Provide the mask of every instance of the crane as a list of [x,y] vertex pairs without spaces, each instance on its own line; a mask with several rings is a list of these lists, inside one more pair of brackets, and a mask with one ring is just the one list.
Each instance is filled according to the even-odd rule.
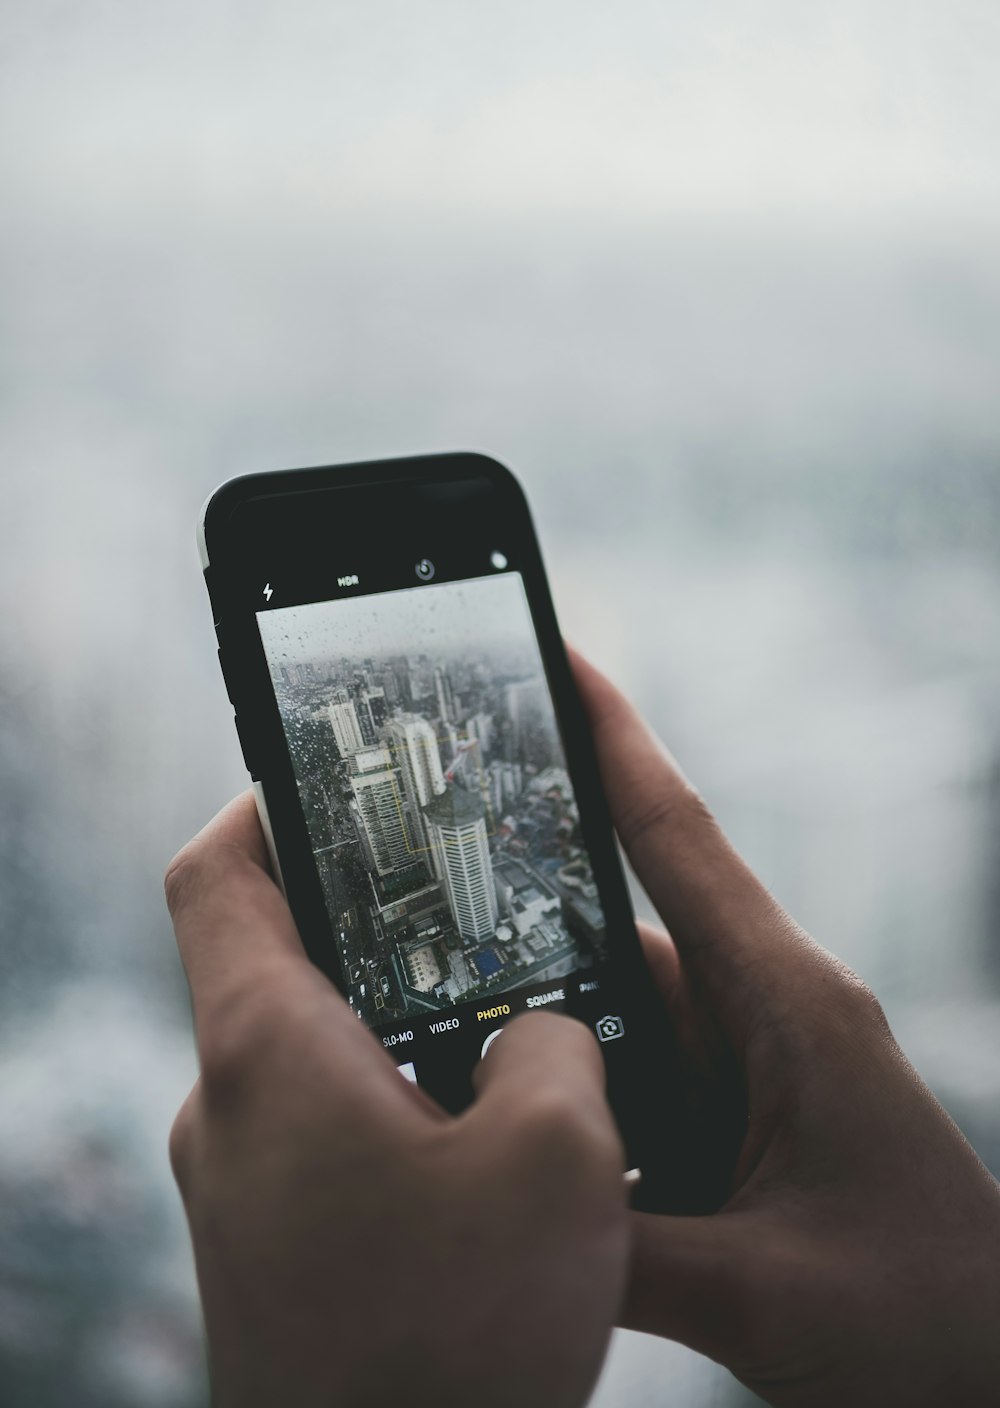
[[450,764],[443,774],[446,782],[453,782],[457,773],[464,761],[467,754],[477,746],[478,739],[473,738],[458,741],[456,748],[456,752]]

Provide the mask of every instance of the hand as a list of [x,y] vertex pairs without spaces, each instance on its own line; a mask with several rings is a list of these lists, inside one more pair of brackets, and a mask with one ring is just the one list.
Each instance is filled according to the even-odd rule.
[[[687,1218],[634,1214],[634,1252],[625,1324],[680,1341],[724,1364],[749,1387],[780,1408],[908,1408],[993,1402],[1000,1391],[1000,1188],[898,1049],[877,1001],[858,978],[799,929],[732,850],[708,811],[625,699],[591,665],[574,657],[616,826],[635,871],[670,930],[670,936],[646,929],[643,940],[689,1069],[688,1098],[701,1112],[714,1162],[704,1169],[709,1185],[726,1184],[725,1203],[715,1215]],[[721,1170],[718,1150],[734,1151]]]
[[438,1408],[582,1405],[600,1367],[625,1286],[628,1231],[622,1149],[603,1094],[603,1069],[596,1042],[582,1024],[550,1014],[531,1014],[510,1023],[478,1069],[478,1100],[456,1120],[400,1075],[380,1044],[304,954],[290,912],[270,876],[252,797],[235,801],[178,855],[166,878],[168,900],[193,999],[201,1075],[171,1131],[171,1156],[189,1218],[206,1323],[216,1404],[226,1408],[433,1404]]

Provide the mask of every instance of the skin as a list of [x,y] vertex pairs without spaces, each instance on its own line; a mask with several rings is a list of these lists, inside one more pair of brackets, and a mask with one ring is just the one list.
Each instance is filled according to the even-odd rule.
[[684,1053],[688,1101],[702,1115],[706,1182],[725,1188],[718,1213],[700,1218],[633,1214],[633,1257],[624,1324],[683,1342],[720,1362],[776,1408],[855,1408],[987,1403],[1000,1398],[1000,1188],[900,1051],[876,998],[853,973],[800,929],[737,856],[696,792],[623,696],[594,668],[575,655],[575,672],[589,715],[614,823],[632,864],[670,932],[643,931],[644,945]]
[[544,1012],[516,1019],[480,1065],[477,1104],[453,1121],[395,1071],[385,1052],[303,954],[285,901],[271,879],[250,795],[238,799],[175,859],[166,889],[192,993],[202,1075],[172,1130],[171,1154],[191,1225],[218,1405],[365,1405],[568,1405],[584,1403],[599,1369],[613,1320],[677,1340],[719,1361],[776,1408],[933,1408],[995,1401],[1000,1383],[1000,1189],[897,1047],[878,1002],[858,977],[801,931],[736,855],[698,795],[625,699],[591,665],[573,656],[617,832],[669,931],[639,930],[683,1057],[684,1091],[702,1137],[686,1152],[719,1206],[713,1215],[682,1218],[625,1212],[621,1150],[604,1100],[597,1044],[581,1024]]
[[596,1041],[582,1023],[539,1012],[512,1021],[478,1067],[478,1099],[462,1118],[452,1119],[398,1072],[383,1048],[304,954],[289,909],[270,875],[252,795],[239,797],[178,855],[168,873],[165,889],[192,994],[201,1075],[171,1130],[171,1156],[192,1232],[216,1404],[221,1408],[383,1407],[398,1403],[563,1408],[585,1402],[600,1368],[626,1282],[629,1230],[620,1141],[603,1093],[603,1067]]

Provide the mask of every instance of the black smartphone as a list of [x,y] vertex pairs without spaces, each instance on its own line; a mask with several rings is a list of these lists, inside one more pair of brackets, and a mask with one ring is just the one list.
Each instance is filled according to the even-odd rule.
[[643,958],[587,726],[566,657],[525,497],[511,473],[489,457],[470,452],[253,475],[230,480],[213,494],[203,510],[198,537],[218,636],[219,656],[275,873],[288,899],[308,954],[387,1049],[401,1071],[452,1113],[471,1102],[473,1067],[513,1015],[539,1008],[570,1013],[592,1029],[605,1059],[609,1095],[638,1184],[638,1204],[678,1210],[698,1205],[678,1148],[682,1126],[670,1032]]

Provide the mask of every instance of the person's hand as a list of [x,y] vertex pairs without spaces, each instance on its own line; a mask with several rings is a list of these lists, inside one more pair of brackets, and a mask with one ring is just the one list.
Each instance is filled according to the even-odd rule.
[[190,1223],[206,1325],[215,1399],[220,1408],[311,1408],[433,1404],[437,1408],[582,1405],[596,1377],[624,1291],[629,1253],[622,1149],[603,1091],[603,1067],[595,1040],[581,1023],[551,1014],[530,1014],[509,1024],[478,1069],[478,1100],[461,1118],[451,1118],[397,1071],[383,1048],[304,954],[290,912],[270,873],[251,795],[235,801],[177,856],[165,888],[193,998],[201,1075],[171,1131],[171,1157]]
[[689,1099],[700,1111],[709,1150],[731,1149],[728,1167],[706,1166],[708,1183],[725,1186],[724,1204],[715,1215],[684,1218],[635,1213],[631,1278],[624,1324],[681,1341],[725,1365],[748,1386],[780,1408],[938,1408],[1000,1401],[1000,1189],[902,1054],[873,995],[854,974],[801,931],[735,854],[702,802],[627,702],[594,668],[575,655],[574,666],[589,714],[615,824],[633,866],[671,935],[646,929],[642,936],[687,1065]]

